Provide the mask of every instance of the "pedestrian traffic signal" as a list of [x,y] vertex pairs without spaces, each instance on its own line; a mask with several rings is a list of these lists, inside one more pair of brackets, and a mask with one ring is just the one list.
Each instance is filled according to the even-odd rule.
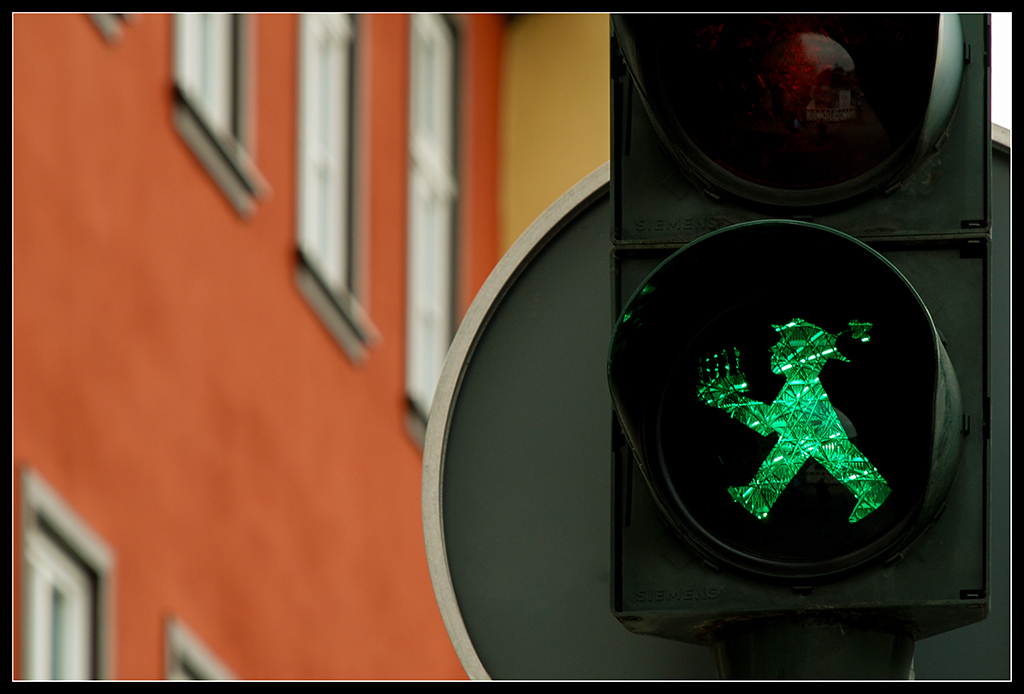
[[[783,326],[771,326],[781,336],[772,348],[771,370],[785,379],[781,390],[770,405],[745,396],[749,389],[748,379],[739,369],[739,350],[726,351],[705,359],[699,367],[698,398],[704,404],[727,412],[731,417],[764,436],[778,435],[778,439],[748,485],[727,487],[730,497],[759,520],[767,518],[772,507],[810,457],[818,461],[835,480],[853,494],[856,502],[847,521],[855,523],[877,510],[889,496],[891,488],[879,471],[853,443],[818,376],[829,358],[849,361],[839,353],[836,343],[839,336],[797,317]],[[850,327],[854,337],[866,343],[871,324],[851,320]]]
[[612,87],[613,292],[619,312],[610,349],[609,380],[616,416],[613,443],[617,486],[614,509],[613,612],[632,631],[709,644],[798,615],[918,639],[984,618],[987,608],[987,263],[989,235],[988,17],[948,15],[613,16]]
[[926,156],[945,131],[957,103],[963,71],[963,34],[959,17],[948,15],[751,15],[658,17],[650,14],[616,17],[616,35],[639,94],[668,153],[703,186],[712,185],[748,201],[771,205],[820,205],[848,198],[888,183]]
[[928,312],[913,288],[892,264],[864,244],[826,227],[791,220],[740,224],[688,244],[658,267],[634,293],[613,333],[609,371],[612,396],[622,426],[659,506],[673,529],[703,557],[770,577],[811,578],[847,571],[912,540],[925,527],[945,497],[959,462],[962,414],[958,381]]

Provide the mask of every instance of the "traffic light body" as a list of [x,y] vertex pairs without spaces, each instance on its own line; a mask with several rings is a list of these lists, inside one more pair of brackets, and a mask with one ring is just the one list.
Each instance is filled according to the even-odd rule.
[[[680,118],[670,124],[652,119],[621,54],[635,64],[648,30],[618,18],[613,24],[612,79],[613,286],[617,317],[610,355],[610,382],[616,410],[612,611],[630,631],[697,643],[713,643],[774,620],[806,617],[919,639],[981,620],[988,610],[987,486],[989,170],[988,17],[946,16],[938,25],[950,38],[940,48],[930,92],[933,102],[955,82],[952,117],[938,118],[926,97],[917,134],[873,176],[855,167],[839,183],[806,193],[800,175],[827,176],[831,164],[814,154],[785,169],[792,178],[776,190],[760,181],[773,175],[773,162],[742,137],[690,139],[673,151],[673,127],[710,128],[724,116]],[[817,123],[816,137],[828,133],[825,122],[858,107],[858,98],[834,101],[832,111],[786,102],[774,93],[773,111],[795,116],[793,129]],[[765,42],[765,62],[794,43],[780,34]],[[703,109],[701,77],[691,93],[680,83],[688,108]],[[840,170],[853,149],[840,143],[830,155]],[[648,72],[643,99],[650,106],[657,101]],[[687,17],[682,30],[703,29],[700,18]],[[721,41],[728,24],[707,22]],[[850,53],[866,66],[865,51]],[[892,61],[908,61],[907,49]]]

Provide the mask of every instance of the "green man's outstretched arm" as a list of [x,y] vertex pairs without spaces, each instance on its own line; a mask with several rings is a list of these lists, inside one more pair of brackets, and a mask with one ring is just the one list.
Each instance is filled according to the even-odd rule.
[[699,367],[698,399],[702,402],[713,407],[725,410],[733,418],[759,433],[766,436],[773,433],[773,429],[767,422],[768,406],[745,395],[750,390],[746,378],[739,369],[739,351],[733,348],[731,356],[728,352],[716,354],[704,360]]

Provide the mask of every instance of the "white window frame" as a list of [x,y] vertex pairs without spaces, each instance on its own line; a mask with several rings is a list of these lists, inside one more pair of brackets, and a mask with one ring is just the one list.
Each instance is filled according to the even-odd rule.
[[375,332],[360,303],[359,272],[364,248],[358,233],[359,223],[356,180],[357,148],[357,17],[343,14],[311,14],[299,16],[299,70],[297,166],[297,233],[298,255],[296,280],[301,291],[335,339],[355,362],[362,361]]
[[414,413],[425,419],[432,403],[433,395],[454,330],[454,256],[458,190],[456,171],[457,73],[457,48],[455,30],[442,15],[413,15],[411,19],[408,228],[408,300],[406,377],[408,398]]
[[115,44],[119,42],[122,37],[125,25],[130,22],[133,15],[124,13],[90,13],[89,16],[106,41],[111,44]]
[[177,618],[171,617],[165,620],[165,678],[169,680],[237,680],[235,673],[220,660],[202,641],[196,634]]
[[254,30],[253,19],[245,15],[196,13],[174,15],[174,32],[175,124],[180,134],[220,187],[240,215],[247,216],[254,210],[254,200],[269,189],[252,160],[252,141],[253,121],[251,91],[252,72],[249,46]]
[[22,677],[26,679],[104,679],[112,676],[111,586],[113,567],[113,552],[36,473],[30,470],[21,470],[21,511]]

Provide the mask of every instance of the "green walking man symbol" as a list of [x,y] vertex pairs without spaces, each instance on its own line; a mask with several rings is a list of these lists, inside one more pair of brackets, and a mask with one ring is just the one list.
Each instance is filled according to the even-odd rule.
[[819,373],[828,359],[848,361],[835,346],[838,336],[851,331],[854,338],[867,343],[871,323],[849,322],[850,330],[832,334],[802,319],[796,318],[787,324],[773,327],[781,337],[771,349],[771,370],[786,378],[781,391],[770,405],[746,397],[749,388],[745,377],[739,369],[739,351],[733,348],[734,359],[727,353],[716,354],[704,360],[699,369],[698,397],[701,402],[726,411],[734,419],[766,437],[777,432],[779,439],[748,485],[727,488],[731,497],[759,519],[765,518],[780,495],[807,460],[811,456],[856,497],[856,504],[849,518],[850,524],[859,521],[881,506],[890,493],[888,484],[879,472],[848,438],[819,379]]

